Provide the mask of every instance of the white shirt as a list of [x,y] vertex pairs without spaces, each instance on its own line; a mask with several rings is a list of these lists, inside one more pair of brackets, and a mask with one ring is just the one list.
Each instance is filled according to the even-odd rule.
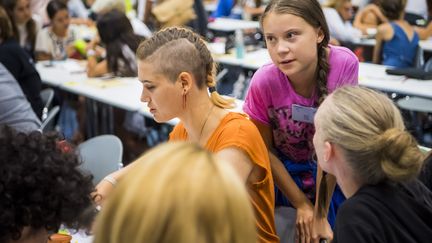
[[[28,33],[27,31],[26,24],[17,24],[17,28],[19,33],[19,38],[20,36],[19,42],[21,47],[25,47],[28,43],[26,42],[28,37]],[[39,22],[35,20],[36,34],[41,30],[41,26]]]
[[355,6],[356,6],[360,9],[364,8],[370,1],[368,0],[353,0],[351,1],[354,7]]
[[109,11],[115,9],[123,11],[125,11],[125,1],[123,0],[96,0],[93,4],[91,8],[92,11],[96,13],[104,12]]
[[348,21],[344,21],[338,13],[335,8],[330,8],[325,7],[323,10],[329,29],[330,33],[331,36],[339,41],[346,42],[354,42],[359,41],[360,38],[362,34],[360,30],[353,27],[351,23]]
[[49,0],[30,0],[30,8],[32,13],[37,20],[38,21],[43,25],[47,24],[49,23],[49,19],[46,11],[48,3],[51,1]]
[[50,27],[45,28],[40,31],[37,36],[35,50],[37,52],[42,52],[50,54],[54,60],[63,60],[67,58],[67,54],[66,50],[69,44],[73,43],[77,38],[77,34],[75,30],[74,26],[69,26],[67,34],[65,38],[61,38],[56,35],[52,31]]
[[68,9],[71,17],[82,18],[87,19],[89,14],[84,4],[81,0],[69,0],[67,4]]

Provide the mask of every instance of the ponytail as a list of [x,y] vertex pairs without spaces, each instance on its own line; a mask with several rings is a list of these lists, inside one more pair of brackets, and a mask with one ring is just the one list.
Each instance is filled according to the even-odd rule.
[[235,105],[235,103],[233,98],[227,98],[220,95],[216,90],[216,81],[215,77],[216,71],[216,63],[212,63],[207,65],[207,69],[206,84],[209,89],[210,97],[213,104],[221,108],[228,109],[232,109]]

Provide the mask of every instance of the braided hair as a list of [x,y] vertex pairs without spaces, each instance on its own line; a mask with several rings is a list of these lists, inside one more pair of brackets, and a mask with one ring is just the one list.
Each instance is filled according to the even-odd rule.
[[[319,28],[322,32],[324,36],[323,40],[317,44],[317,56],[316,79],[316,84],[318,96],[318,106],[322,103],[328,94],[327,83],[327,78],[329,71],[329,67],[327,49],[329,43],[330,37],[329,29],[323,12],[318,0],[272,0],[267,6],[260,20],[262,26],[265,18],[272,12],[279,14],[291,14],[302,18],[309,24],[315,28]],[[318,213],[323,214],[328,201],[327,188],[327,183],[324,175],[321,181],[318,199],[319,208]]]
[[180,73],[185,71],[190,73],[196,78],[198,89],[206,88],[210,90],[210,96],[213,103],[217,106],[223,108],[232,108],[234,104],[233,100],[221,96],[215,89],[216,85],[215,73],[217,68],[212,56],[203,39],[197,34],[188,29],[176,27],[171,27],[162,30],[156,33],[149,39],[141,43],[137,51],[137,58],[143,61],[148,60],[156,64],[157,72],[161,73],[174,83]]

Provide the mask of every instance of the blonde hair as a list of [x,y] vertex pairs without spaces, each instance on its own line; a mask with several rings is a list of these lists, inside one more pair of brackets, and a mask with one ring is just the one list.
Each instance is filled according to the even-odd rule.
[[216,157],[197,145],[184,142],[172,142],[156,147],[134,163],[141,163],[121,181],[103,209],[97,221],[95,243],[167,243],[171,242],[184,243],[196,242],[211,243],[245,243],[256,242],[256,232],[254,215],[244,185],[229,165],[220,161]]
[[374,184],[387,179],[394,181],[405,181],[417,176],[422,166],[424,158],[415,140],[405,129],[400,112],[390,99],[384,95],[366,88],[346,86],[337,90],[329,96],[328,104],[322,107],[322,111],[318,113],[320,124],[319,128],[323,135],[323,139],[340,146],[350,166],[353,170],[358,180],[363,183]]
[[[216,69],[216,65],[205,43],[199,35],[185,28],[171,27],[162,30],[156,33],[149,39],[141,43],[137,50],[137,58],[142,61],[148,61],[153,64],[157,68],[157,72],[164,75],[173,82],[177,79],[178,75],[182,72],[190,72],[196,79],[198,88],[212,88],[216,87],[216,81],[215,77]],[[213,90],[210,94],[212,102],[217,106],[223,108],[234,108],[234,100],[223,97]]]

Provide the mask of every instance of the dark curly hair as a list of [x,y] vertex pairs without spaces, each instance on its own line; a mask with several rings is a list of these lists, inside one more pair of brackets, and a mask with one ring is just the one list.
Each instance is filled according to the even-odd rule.
[[76,229],[83,227],[89,227],[93,219],[95,210],[91,194],[94,190],[91,175],[83,174],[79,168],[81,161],[73,150],[68,151],[63,149],[58,145],[60,140],[58,134],[42,134],[38,132],[34,132],[27,134],[18,132],[7,126],[0,126],[0,242],[20,239],[22,230],[26,227],[33,229],[45,229],[49,231],[57,231],[61,224]]

